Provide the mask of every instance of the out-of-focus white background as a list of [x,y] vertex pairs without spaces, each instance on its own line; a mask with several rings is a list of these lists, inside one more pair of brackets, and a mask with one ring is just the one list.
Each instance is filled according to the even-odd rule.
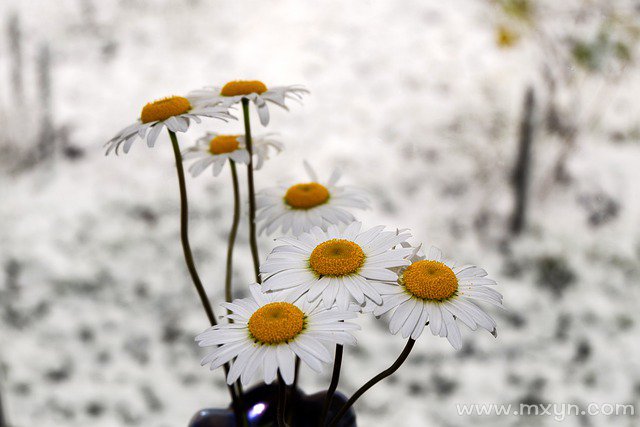
[[[255,132],[278,132],[287,149],[257,173],[257,188],[306,180],[301,160],[308,159],[325,179],[336,166],[344,170],[344,181],[369,190],[374,208],[358,216],[366,224],[412,229],[414,243],[434,244],[459,261],[484,266],[499,283],[507,311],[486,307],[499,323],[499,337],[463,329],[464,348],[457,353],[444,340],[425,333],[400,373],[371,390],[356,406],[360,426],[492,426],[555,425],[554,417],[458,416],[457,403],[574,404],[586,409],[590,403],[633,404],[640,410],[640,281],[639,198],[640,133],[639,4],[634,1],[350,1],[303,2],[292,0],[263,1],[9,0],[0,5],[0,393],[9,426],[185,426],[197,409],[228,404],[222,373],[198,366],[203,352],[192,340],[207,324],[183,263],[178,234],[178,193],[170,144],[164,135],[153,150],[138,141],[128,155],[104,157],[102,143],[137,118],[146,101],[240,78],[259,79],[270,85],[304,84],[313,93],[288,113],[273,107],[268,130],[254,121]],[[222,301],[226,234],[231,220],[229,175],[226,169],[216,180],[209,174],[188,181],[192,209],[191,237],[201,275],[214,302]],[[348,394],[393,361],[403,346],[401,337],[388,335],[385,320],[363,319],[358,348],[346,351],[340,390]],[[523,117],[532,124],[532,152],[525,163],[531,174],[526,193],[513,190]],[[237,249],[236,296],[243,295],[252,276],[244,221]],[[639,415],[602,417],[570,416],[563,423],[572,426],[634,426]],[[206,130],[240,132],[241,125],[210,121],[179,137],[185,148]],[[321,378],[303,370],[302,385],[309,393],[328,387],[330,368]],[[528,201],[521,233],[511,231],[515,200],[523,196]],[[532,88],[535,101],[529,115],[524,107],[526,88]],[[273,243],[264,236],[260,241],[263,257]]]

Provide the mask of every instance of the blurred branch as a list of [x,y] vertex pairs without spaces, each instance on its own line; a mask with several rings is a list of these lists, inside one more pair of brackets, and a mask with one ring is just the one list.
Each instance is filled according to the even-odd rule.
[[11,83],[14,93],[14,99],[19,105],[24,105],[24,92],[23,69],[23,59],[22,36],[20,21],[18,14],[14,13],[9,16],[8,23],[8,34],[10,55],[11,77]]
[[42,107],[39,132],[37,144],[37,160],[42,161],[53,156],[55,152],[56,134],[53,124],[52,99],[51,62],[51,53],[48,44],[44,43],[39,50],[37,60],[37,68],[39,99]]
[[533,137],[533,119],[535,103],[534,89],[529,87],[525,95],[523,114],[520,126],[519,142],[517,158],[513,173],[512,183],[513,187],[515,200],[513,213],[511,219],[510,230],[513,236],[520,234],[525,227],[531,164],[531,148]]

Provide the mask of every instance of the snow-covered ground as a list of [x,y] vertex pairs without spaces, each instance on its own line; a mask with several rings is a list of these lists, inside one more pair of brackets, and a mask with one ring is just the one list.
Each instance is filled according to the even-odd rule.
[[[239,78],[257,78],[272,85],[303,83],[313,93],[288,113],[274,108],[268,131],[278,131],[287,148],[257,173],[257,188],[304,178],[302,159],[307,159],[327,177],[336,166],[344,171],[344,182],[368,188],[375,207],[359,216],[367,226],[411,227],[415,242],[438,245],[452,258],[484,266],[499,282],[508,311],[489,310],[499,321],[499,337],[463,330],[464,348],[456,353],[446,341],[424,333],[407,363],[395,377],[375,387],[356,407],[360,426],[486,426],[555,425],[554,417],[459,416],[455,404],[532,402],[586,405],[593,403],[634,404],[640,412],[640,262],[639,125],[640,70],[632,62],[597,73],[562,65],[547,43],[562,51],[571,38],[596,35],[604,12],[633,23],[639,16],[635,2],[537,2],[534,28],[515,22],[521,39],[509,49],[495,45],[496,28],[511,20],[493,2],[364,1],[221,1],[11,0],[0,5],[0,16],[19,15],[24,35],[26,106],[12,98],[8,41],[3,25],[0,49],[0,120],[13,148],[0,139],[0,266],[0,389],[10,426],[184,426],[201,407],[226,405],[227,396],[221,371],[211,372],[198,364],[203,353],[192,340],[207,324],[183,262],[178,233],[178,192],[170,147],[165,135],[152,151],[138,141],[128,155],[104,157],[101,144],[140,115],[140,108],[149,100]],[[226,234],[231,220],[231,184],[226,170],[215,180],[208,174],[188,181],[192,209],[191,238],[200,271],[212,299],[221,302]],[[55,124],[69,129],[71,143],[85,154],[73,161],[60,154],[29,170],[13,171],[11,153],[28,150],[39,100],[31,64],[41,44],[48,43],[52,51],[53,109]],[[527,231],[517,239],[509,238],[508,221],[513,201],[508,179],[515,159],[523,95],[529,84],[536,88],[537,101],[532,190]],[[389,335],[383,320],[363,319],[358,348],[346,351],[340,389],[347,394],[392,362],[403,346],[402,338]],[[571,180],[560,183],[553,180],[553,166],[563,146],[559,137],[544,129],[550,94],[544,78],[545,63],[560,78],[553,98],[578,131],[566,165]],[[243,295],[252,275],[244,221],[237,249],[236,294]],[[563,423],[572,426],[637,426],[640,415],[603,417],[569,416]],[[180,139],[185,147],[205,130],[240,131],[240,125],[209,121]],[[302,386],[311,393],[328,385],[329,368],[322,378],[303,370]],[[265,236],[260,241],[263,256],[273,243]]]

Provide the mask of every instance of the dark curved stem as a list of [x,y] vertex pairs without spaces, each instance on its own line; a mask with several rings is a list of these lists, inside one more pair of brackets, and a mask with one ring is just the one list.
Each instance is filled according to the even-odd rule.
[[[176,135],[173,131],[168,130],[174,152],[180,192],[181,214],[180,218],[181,226],[181,239],[184,256],[191,278],[199,296],[203,307],[211,325],[214,326],[217,324],[214,312],[212,308],[205,290],[196,269],[188,237],[188,204],[184,171],[182,157]],[[237,415],[236,420],[241,421],[241,414],[238,397],[233,386],[229,384],[228,389],[231,396],[234,409]],[[224,365],[225,376],[228,376],[229,367],[228,363]]]
[[345,403],[336,415],[331,421],[328,427],[335,427],[343,416],[344,416],[351,406],[367,391],[376,384],[394,373],[405,361],[412,349],[416,341],[410,338],[404,348],[402,352],[393,364],[388,368],[370,380],[352,395],[350,399]]
[[295,362],[294,381],[293,380],[292,388],[294,392],[295,393],[297,389],[298,380],[301,361],[299,357],[297,356],[296,355]]
[[225,289],[225,299],[228,303],[232,301],[232,287],[233,265],[233,252],[239,224],[240,216],[240,192],[237,171],[235,162],[229,158],[234,194],[234,207],[233,220],[228,239],[228,244],[226,266]]
[[287,387],[285,382],[280,373],[278,371],[278,392],[279,394],[278,398],[277,417],[277,421],[278,427],[288,427],[285,421],[286,403],[286,392]]
[[[236,165],[234,160],[229,159],[232,178],[232,182],[234,194],[234,205],[233,220],[228,239],[225,282],[225,299],[227,302],[231,302],[233,298],[232,288],[233,266],[233,254],[239,225],[240,215],[240,191]],[[239,398],[240,404],[243,404],[242,397],[244,393],[240,380],[238,380],[235,385]],[[245,408],[241,407],[243,426],[248,424],[245,415]],[[233,323],[233,319],[229,319],[229,323]]]
[[253,152],[249,113],[249,99],[243,97],[242,102],[244,120],[246,148],[249,154],[249,162],[247,165],[247,177],[249,197],[249,235],[252,257],[254,268],[255,279],[257,283],[261,283],[259,268],[259,257],[256,233],[255,215],[256,211],[255,192],[253,172]]
[[325,423],[326,416],[329,409],[339,382],[342,361],[343,351],[343,346],[338,344],[336,346],[334,363],[332,376],[329,388],[325,397],[322,412],[319,421],[319,427],[323,427]]

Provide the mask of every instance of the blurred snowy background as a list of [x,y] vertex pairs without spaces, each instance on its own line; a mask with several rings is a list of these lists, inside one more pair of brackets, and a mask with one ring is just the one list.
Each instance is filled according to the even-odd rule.
[[[411,227],[415,241],[436,245],[461,262],[481,264],[498,280],[508,311],[491,310],[499,323],[499,337],[463,330],[464,349],[456,353],[446,341],[424,333],[408,362],[393,378],[377,386],[356,405],[360,426],[496,426],[555,425],[554,417],[460,416],[457,403],[573,403],[585,408],[590,402],[633,404],[640,410],[640,190],[640,66],[640,2],[618,0],[353,1],[57,0],[10,0],[0,3],[0,403],[8,426],[184,426],[199,408],[227,404],[222,374],[198,366],[203,353],[192,340],[207,324],[184,266],[178,235],[178,194],[172,155],[165,135],[152,151],[140,142],[125,156],[104,157],[102,143],[138,117],[146,101],[240,78],[260,79],[268,85],[305,84],[312,92],[301,107],[293,104],[290,114],[273,108],[269,131],[277,131],[288,148],[257,173],[257,188],[305,179],[301,161],[308,158],[325,178],[336,166],[344,170],[344,182],[369,189],[375,208],[360,216],[367,226]],[[230,180],[226,169],[217,180],[207,174],[188,181],[192,213],[191,234],[200,272],[215,303],[221,301],[226,236],[231,220]],[[385,321],[363,320],[359,348],[346,351],[340,390],[349,394],[395,358],[405,343],[387,332]],[[236,255],[236,296],[242,295],[252,276],[244,222]],[[637,416],[569,417],[563,424],[574,426],[637,426]],[[180,139],[185,147],[205,130],[240,131],[239,125],[210,121]],[[310,393],[327,387],[329,368],[322,378],[305,373],[301,384]],[[260,242],[263,255],[273,243],[264,236]]]

